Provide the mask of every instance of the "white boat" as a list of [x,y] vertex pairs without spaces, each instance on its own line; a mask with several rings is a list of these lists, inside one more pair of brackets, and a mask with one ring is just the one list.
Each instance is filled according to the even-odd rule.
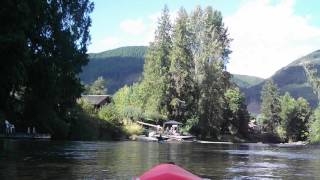
[[138,121],[137,122],[142,125],[147,126],[153,130],[148,133],[148,137],[144,138],[141,137],[141,139],[146,139],[150,138],[150,141],[154,141],[154,137],[155,138],[159,141],[196,141],[195,136],[189,135],[183,135],[179,133],[180,131],[180,125],[182,125],[182,123],[175,121],[171,120],[164,123],[162,128],[160,125],[156,125],[142,122]]

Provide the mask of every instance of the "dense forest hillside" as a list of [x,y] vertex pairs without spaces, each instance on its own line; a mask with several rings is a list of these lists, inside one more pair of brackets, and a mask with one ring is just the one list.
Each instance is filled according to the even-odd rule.
[[145,46],[125,46],[127,47],[122,47],[98,53],[90,53],[89,56],[90,59],[102,59],[110,57],[132,57],[139,58],[144,57],[145,54],[147,50],[147,47]]
[[143,70],[144,56],[148,48],[144,46],[128,46],[106,51],[99,53],[95,53],[89,54],[89,60],[88,65],[83,68],[83,71],[80,75],[81,81],[87,84],[91,83],[101,76],[107,81],[107,85],[108,93],[112,93],[112,94],[125,85],[130,85],[139,80],[140,77]]
[[[312,107],[316,107],[317,103],[318,103],[317,98],[308,82],[303,65],[303,64],[308,63],[313,64],[315,68],[319,71],[320,69],[320,50],[318,50],[300,58],[294,61],[285,67],[284,67],[279,70],[271,77],[270,77],[278,87],[282,95],[286,92],[289,92],[294,98],[303,97],[308,100]],[[243,89],[245,93],[249,111],[251,112],[258,113],[260,108],[260,93],[265,81],[249,88]]]
[[265,80],[262,78],[251,76],[245,75],[233,74],[232,81],[238,85],[241,89],[244,88],[248,88],[252,86],[256,85],[262,82],[263,81]]
[[[89,54],[90,61],[89,61],[88,65],[83,68],[83,72],[80,76],[81,80],[86,84],[91,83],[97,79],[100,76],[107,80],[108,93],[112,93],[112,94],[125,85],[130,85],[139,80],[141,76],[143,69],[144,60],[144,56],[147,50],[147,46],[128,46],[126,47],[122,47],[115,49],[106,51],[99,53],[93,53]],[[244,75],[239,75],[235,74],[232,81],[237,84],[241,88],[247,88],[257,84],[263,81],[263,79],[256,77]]]

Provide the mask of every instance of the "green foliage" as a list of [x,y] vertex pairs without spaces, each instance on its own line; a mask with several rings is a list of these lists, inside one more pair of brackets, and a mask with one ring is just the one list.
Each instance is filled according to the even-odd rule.
[[114,109],[117,113],[118,114],[120,119],[125,119],[125,118],[133,120],[140,120],[143,116],[142,105],[141,98],[138,91],[139,89],[139,85],[135,85],[130,87],[126,86],[122,88],[115,94],[113,98],[114,104]]
[[287,140],[287,133],[285,129],[285,126],[284,128],[281,124],[281,126],[276,127],[276,132],[282,142],[288,141]]
[[306,140],[309,134],[308,127],[309,120],[312,112],[309,104],[308,101],[301,97],[296,100],[297,117],[296,121],[291,123],[292,125],[290,129],[288,129],[292,131],[289,133],[289,140]]
[[132,57],[139,58],[144,57],[147,51],[147,47],[145,46],[125,46],[127,47],[122,47],[111,50],[106,51],[98,53],[93,53],[89,54],[89,58],[92,59],[99,59],[101,60],[110,57]]
[[16,122],[16,126],[24,129],[28,126],[35,126],[39,132],[50,132],[54,137],[61,138],[67,137],[69,128],[68,115],[68,110],[74,106],[83,89],[77,74],[81,72],[81,68],[88,62],[86,51],[90,39],[89,32],[89,28],[91,24],[91,20],[89,16],[93,9],[93,4],[88,0],[58,1],[57,0],[47,1],[18,1],[16,2],[7,0],[1,3],[0,15],[0,19],[4,20],[1,25],[0,40],[0,53],[1,58],[7,61],[1,61],[1,66],[0,73],[2,77],[10,77],[1,79],[0,98],[1,102],[0,109],[7,113],[11,117],[20,117],[19,121]]
[[294,141],[305,140],[308,132],[307,124],[308,124],[310,113],[311,115],[311,110],[309,106],[309,104],[305,99],[301,98],[300,98],[296,100],[289,95],[289,93],[287,93],[280,99],[281,105],[281,110],[280,114],[281,120],[279,127],[277,130],[278,134],[279,132],[279,137],[283,140]]
[[319,143],[320,141],[320,108],[318,107],[314,112],[312,115],[309,127],[309,137],[308,137],[310,142],[313,143]]
[[123,117],[126,118],[133,120],[139,120],[143,117],[143,113],[141,109],[133,106],[128,106],[123,109],[124,114],[123,112]]
[[320,99],[320,79],[318,78],[319,74],[317,68],[315,68],[315,65],[310,63],[306,63],[305,62],[304,67],[308,81],[308,82],[311,86],[312,87],[314,92],[318,97],[318,102]]
[[192,51],[195,69],[194,76],[196,86],[195,88],[193,97],[195,97],[197,104],[197,113],[199,116],[199,127],[201,130],[202,137],[218,137],[221,132],[221,128],[225,122],[224,117],[223,119],[225,102],[224,94],[230,85],[230,74],[224,70],[230,53],[229,47],[230,41],[228,37],[227,29],[224,26],[221,13],[212,9],[211,7],[208,7],[203,11],[198,7],[191,17],[192,21],[196,24],[190,24],[191,34],[194,38],[191,38]]
[[[113,98],[115,111],[122,124],[129,125],[133,121],[143,119],[150,119],[154,121],[159,121],[162,119],[173,119],[181,122],[186,123],[185,130],[200,133],[205,137],[217,137],[222,131],[222,127],[226,124],[231,125],[240,135],[241,127],[245,133],[247,126],[248,113],[245,109],[244,99],[240,94],[239,89],[229,93],[227,99],[225,96],[226,91],[231,87],[230,74],[224,70],[230,53],[229,47],[230,41],[227,30],[224,26],[221,13],[213,10],[210,6],[203,11],[199,6],[191,16],[182,8],[179,10],[175,25],[171,27],[168,8],[165,7],[159,20],[155,35],[155,40],[151,44],[146,55],[146,59],[144,67],[143,78],[140,82],[131,86],[125,86],[117,91]],[[228,121],[224,119],[226,103],[230,108],[231,114],[227,117],[234,120]],[[109,114],[112,109],[108,109],[106,115],[100,115],[112,119]]]
[[111,104],[105,105],[102,107],[100,109],[98,113],[98,117],[101,119],[105,120],[111,123],[115,124],[119,123],[119,116],[115,108],[115,106],[112,102]]
[[280,117],[279,115],[281,110],[280,101],[279,97],[280,98],[277,86],[273,83],[274,82],[270,80],[265,83],[265,84],[261,93],[261,99],[262,103],[261,106],[261,110],[262,126],[263,130],[269,133],[276,133],[276,128],[280,123]]
[[[44,102],[38,102],[38,104],[34,104],[34,108],[38,108],[38,111],[34,116],[35,121],[31,122],[33,123],[28,125],[31,127],[36,127],[36,131],[39,133],[50,133],[54,139],[64,139],[68,138],[69,128],[69,123],[65,122],[64,119],[61,119],[56,112],[51,109],[49,105]],[[36,121],[40,119],[42,120],[40,121]]]
[[142,90],[141,88],[143,103],[143,107],[145,110],[145,114],[147,118],[154,118],[158,119],[159,117],[167,115],[166,110],[169,103],[166,96],[168,89],[168,76],[170,63],[169,54],[171,50],[172,46],[171,33],[171,26],[168,7],[167,9],[166,5],[162,12],[162,14],[158,22],[158,26],[155,33],[155,40],[151,44],[146,56],[145,61],[143,76],[143,80],[141,83]]
[[99,117],[96,113],[94,114],[90,114],[86,111],[80,103],[79,105],[75,106],[70,112],[70,127],[69,138],[73,140],[111,140],[120,139],[123,133],[122,129],[119,124],[114,122],[114,121],[105,120]]
[[93,105],[86,99],[84,98],[79,98],[77,101],[77,103],[85,113],[92,117],[95,116],[95,112],[96,112]]
[[169,119],[174,119],[178,121],[184,122],[194,114],[195,108],[195,93],[194,95],[195,88],[194,75],[193,71],[194,65],[190,43],[188,35],[188,15],[185,9],[181,8],[178,12],[178,17],[177,17],[174,29],[172,50],[170,54],[171,65],[169,70],[170,76],[169,92],[168,96],[171,100],[170,105],[172,107],[168,107],[169,115]]
[[223,124],[226,126],[222,128],[226,129],[227,126],[229,130],[233,130],[229,132],[232,134],[240,134],[243,136],[247,136],[248,130],[248,124],[250,116],[247,110],[246,104],[245,103],[245,99],[238,88],[233,88],[235,89],[228,89],[225,94],[226,102],[225,108],[224,119],[229,120]]
[[125,125],[124,124],[123,129],[127,136],[135,135],[139,135],[143,133],[143,127],[135,123],[129,123]]
[[93,82],[90,86],[86,86],[85,94],[94,95],[103,95],[107,94],[107,90],[105,86],[106,86],[106,82],[103,77],[99,76],[101,77],[98,77],[96,81]]
[[188,118],[184,126],[181,130],[183,133],[187,133],[192,132],[190,133],[200,134],[198,126],[199,121],[199,117],[197,116],[192,116],[189,120]]
[[96,140],[98,137],[98,128],[96,123],[97,119],[96,120],[93,115],[94,114],[88,113],[88,107],[87,105],[83,103],[79,103],[79,105],[78,105],[72,109],[71,113],[70,122],[71,126],[69,136],[70,139],[75,140]]

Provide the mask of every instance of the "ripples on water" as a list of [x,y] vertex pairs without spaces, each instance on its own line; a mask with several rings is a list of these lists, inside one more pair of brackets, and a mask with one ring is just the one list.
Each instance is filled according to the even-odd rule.
[[0,179],[6,180],[17,179],[27,180],[36,179],[130,179],[131,177],[139,175],[157,164],[167,162],[173,162],[200,176],[213,179],[320,179],[320,147],[316,146],[311,146],[281,147],[257,144],[208,144],[186,143],[165,143],[163,144],[143,142],[70,142],[48,141],[12,140],[0,140]]

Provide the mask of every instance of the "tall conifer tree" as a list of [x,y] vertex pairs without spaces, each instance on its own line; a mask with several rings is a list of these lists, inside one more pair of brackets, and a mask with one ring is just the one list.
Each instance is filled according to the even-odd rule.
[[200,122],[200,126],[202,130],[202,134],[205,136],[217,136],[221,130],[221,126],[225,120],[223,118],[223,114],[225,103],[224,94],[229,86],[230,85],[229,80],[230,76],[228,72],[225,71],[225,63],[226,65],[230,53],[229,46],[230,40],[228,37],[227,31],[222,21],[221,13],[217,11],[213,11],[211,7],[207,7],[204,12],[202,17],[203,25],[202,33],[200,37],[201,47],[202,51],[199,58],[196,58],[196,73],[197,71],[196,77],[200,91],[199,92],[198,110]]
[[163,10],[160,18],[158,21],[158,26],[155,33],[155,39],[153,43],[151,43],[150,47],[146,56],[146,62],[144,68],[144,78],[142,84],[145,93],[143,98],[145,101],[144,109],[146,109],[147,113],[153,113],[166,115],[166,101],[166,97],[168,86],[168,73],[170,65],[169,52],[170,54],[172,44],[171,39],[171,25],[168,7],[166,5]]
[[279,97],[280,98],[277,86],[274,84],[272,80],[268,80],[263,87],[261,94],[261,98],[262,102],[261,106],[262,122],[263,128],[266,132],[271,133],[275,133],[276,128],[280,123],[280,114],[281,110],[280,101]]
[[171,82],[171,90],[169,96],[171,99],[171,117],[179,121],[185,122],[194,112],[195,99],[194,88],[194,63],[193,61],[188,28],[187,26],[189,21],[187,12],[182,7],[178,13],[174,30],[173,39],[173,46],[171,54],[171,64],[170,68]]

